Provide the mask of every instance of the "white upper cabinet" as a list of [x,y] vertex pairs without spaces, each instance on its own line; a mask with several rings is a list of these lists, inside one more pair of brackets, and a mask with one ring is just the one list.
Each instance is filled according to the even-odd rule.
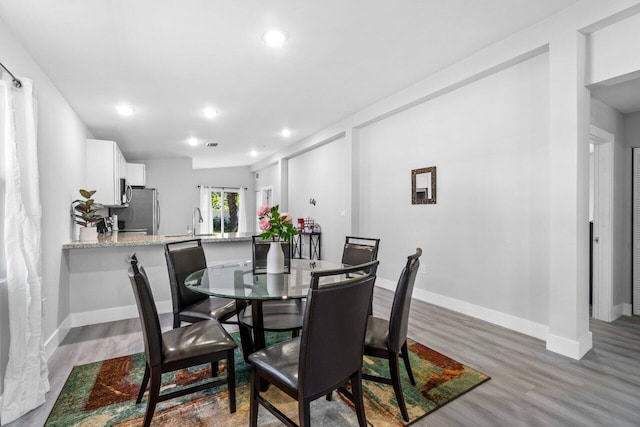
[[127,169],[127,163],[116,143],[111,141],[88,139],[86,153],[86,190],[96,190],[94,197],[95,201],[106,206],[123,206],[123,201],[122,197],[124,190],[122,180],[126,179]]
[[129,185],[139,187],[144,187],[146,184],[146,179],[145,164],[127,163],[127,172],[126,177]]

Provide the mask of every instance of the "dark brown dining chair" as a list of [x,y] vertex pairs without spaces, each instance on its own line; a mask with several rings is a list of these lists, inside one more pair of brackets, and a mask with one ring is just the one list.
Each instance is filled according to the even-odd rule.
[[366,263],[377,259],[380,239],[348,236],[345,239],[341,263],[345,265],[357,265]]
[[[253,353],[249,358],[252,367],[250,409],[250,426],[257,426],[258,404],[262,406],[287,425],[296,426],[294,422],[260,394],[261,381],[265,381],[277,387],[298,401],[299,422],[301,426],[310,426],[310,402],[326,395],[350,382],[352,391],[347,395],[354,403],[360,427],[367,425],[363,402],[361,376],[363,345],[367,322],[369,301],[372,297],[378,260],[367,264],[336,270],[316,271],[312,272],[302,335]],[[362,271],[368,272],[336,282],[321,284],[323,277],[348,274]]]
[[[303,300],[297,299],[295,300],[276,300],[263,302],[263,322],[265,331],[276,331],[280,332],[291,331],[297,336],[302,327],[305,306]],[[270,241],[262,241],[259,236],[253,236],[252,247],[252,262],[253,274],[266,274],[266,259],[270,244]],[[253,328],[253,320],[250,307],[246,307],[238,313],[239,322],[243,325],[249,328]],[[290,273],[290,261],[291,248],[289,242],[281,242],[283,250],[285,254],[285,265]]]
[[[267,258],[270,247],[271,241],[267,240],[262,240],[261,236],[252,236],[252,266],[253,274],[257,274],[266,273],[267,265]],[[289,242],[281,241],[280,244],[283,250],[285,265],[285,272],[290,274],[291,260],[291,243]]]
[[205,255],[200,238],[186,241],[173,242],[165,244],[165,256],[168,270],[173,306],[173,328],[180,327],[182,321],[190,323],[212,319],[225,323],[234,323],[228,321],[236,315],[236,304],[234,300],[212,297],[196,292],[185,286],[184,281],[187,276],[196,271],[207,268]]
[[[377,259],[380,239],[375,238],[371,238],[350,236],[346,236],[341,263],[344,265],[357,265],[366,263]],[[373,301],[371,301],[369,309],[369,314],[373,314]]]
[[[148,403],[143,425],[146,427],[150,425],[157,403],[163,401],[202,390],[226,384],[228,388],[230,413],[234,413],[236,409],[234,351],[237,346],[234,340],[217,320],[205,320],[187,326],[169,330],[162,333],[155,304],[147,276],[134,253],[129,258],[130,267],[128,272],[140,318],[145,351],[145,371],[136,402],[140,403],[150,380]],[[222,360],[226,360],[226,377],[160,395],[161,374],[195,366],[211,363],[212,378],[218,377],[218,363]]]
[[409,421],[408,414],[404,400],[399,373],[399,357],[402,357],[410,381],[412,385],[416,384],[411,368],[408,354],[407,341],[408,320],[413,289],[420,263],[419,259],[423,251],[417,247],[415,254],[409,256],[400,276],[395,293],[389,320],[383,319],[378,317],[370,316],[368,320],[364,351],[364,355],[388,359],[389,363],[390,378],[386,378],[363,374],[364,379],[392,385],[403,419]]

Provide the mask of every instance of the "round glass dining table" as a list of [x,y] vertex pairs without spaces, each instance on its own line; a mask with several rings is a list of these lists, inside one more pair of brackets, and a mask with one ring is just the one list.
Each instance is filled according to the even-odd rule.
[[[262,305],[263,301],[276,300],[299,299],[307,297],[311,281],[311,273],[315,270],[326,270],[343,268],[343,264],[319,260],[291,259],[291,265],[290,272],[281,274],[254,273],[250,261],[231,262],[219,265],[215,265],[195,272],[186,277],[185,285],[194,291],[212,296],[243,301],[250,300],[253,325],[253,343],[249,343],[242,340],[243,351],[245,358],[250,354],[265,347],[264,327]],[[344,275],[322,277],[318,285],[345,280]]]

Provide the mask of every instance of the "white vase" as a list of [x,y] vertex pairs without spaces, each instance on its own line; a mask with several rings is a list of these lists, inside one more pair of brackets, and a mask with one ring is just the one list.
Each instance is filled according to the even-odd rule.
[[285,259],[283,250],[280,242],[271,242],[269,250],[267,256],[267,273],[275,274],[284,273],[285,271]]
[[79,237],[80,241],[84,242],[93,241],[97,241],[97,229],[94,227],[81,227],[80,230]]
[[270,296],[282,296],[284,292],[285,288],[285,275],[281,273],[277,274],[267,273],[267,291]]

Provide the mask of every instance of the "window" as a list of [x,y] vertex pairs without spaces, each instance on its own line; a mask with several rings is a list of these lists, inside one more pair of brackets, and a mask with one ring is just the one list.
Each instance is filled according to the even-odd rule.
[[217,233],[228,233],[241,231],[245,231],[242,218],[242,208],[243,190],[239,189],[208,187],[201,187],[201,209],[203,217],[203,223],[201,224],[200,233],[206,234]]
[[213,230],[214,233],[221,232],[221,233],[232,232],[237,232],[239,223],[239,191],[216,189],[211,189],[211,214]]

